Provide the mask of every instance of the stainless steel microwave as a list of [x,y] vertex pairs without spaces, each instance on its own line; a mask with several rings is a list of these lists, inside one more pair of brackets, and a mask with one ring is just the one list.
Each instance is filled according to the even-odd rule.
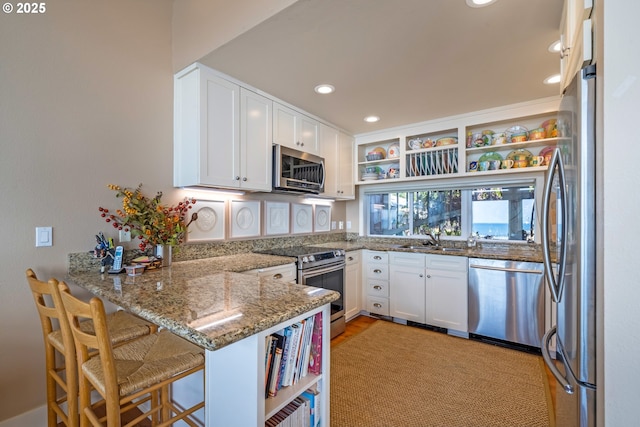
[[280,192],[287,192],[317,194],[324,192],[325,174],[324,158],[280,145],[273,145],[273,191]]

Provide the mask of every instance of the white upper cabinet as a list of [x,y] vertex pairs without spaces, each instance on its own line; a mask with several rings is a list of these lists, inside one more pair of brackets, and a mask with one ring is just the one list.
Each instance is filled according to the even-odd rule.
[[354,199],[355,195],[355,191],[353,173],[354,164],[353,157],[353,151],[354,143],[353,138],[340,132],[336,129],[320,123],[320,145],[321,149],[320,154],[325,160],[325,166],[326,172],[324,196],[340,199]]
[[240,176],[242,181],[240,187],[245,189],[249,187],[253,190],[270,191],[272,186],[271,166],[272,150],[271,140],[272,134],[272,109],[273,103],[270,99],[249,90],[241,88],[241,130],[240,134],[241,150],[244,154],[241,158],[240,174],[235,175],[234,177]]
[[271,169],[272,101],[219,76],[213,70],[195,63],[175,76],[174,147],[174,185],[179,187],[186,186],[206,186],[224,188],[238,188],[253,191],[271,191]]
[[313,154],[319,155],[319,122],[297,111],[275,102],[274,103],[273,128],[273,143],[288,147]]
[[593,5],[593,0],[565,0],[562,18],[560,28],[561,40],[561,82],[562,88],[565,88],[580,69],[593,62],[593,35],[592,22],[590,18]]

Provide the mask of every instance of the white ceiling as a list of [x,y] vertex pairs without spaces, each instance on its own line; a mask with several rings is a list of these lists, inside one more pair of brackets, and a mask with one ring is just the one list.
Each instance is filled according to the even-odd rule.
[[[548,52],[547,47],[558,38],[563,0],[500,0],[485,8],[469,8],[463,0],[300,0],[202,58],[201,62],[326,120],[353,134],[363,133],[493,107],[558,95],[559,85],[543,85],[544,78],[559,72],[559,56]],[[313,89],[320,82],[336,86],[336,93],[318,96]],[[381,116],[380,123],[366,124],[362,118],[371,114]]]

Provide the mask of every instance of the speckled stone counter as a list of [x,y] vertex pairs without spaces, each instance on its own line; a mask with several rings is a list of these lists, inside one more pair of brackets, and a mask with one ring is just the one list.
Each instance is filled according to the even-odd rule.
[[479,243],[476,248],[469,249],[461,244],[467,245],[466,242],[457,242],[456,240],[457,245],[444,243],[443,246],[448,247],[455,248],[455,251],[443,251],[431,250],[429,246],[413,249],[400,247],[408,243],[420,246],[420,241],[402,240],[397,239],[393,240],[359,239],[350,241],[336,241],[315,245],[318,246],[339,249],[350,251],[364,249],[382,251],[413,252],[420,253],[439,254],[455,256],[463,256],[471,258],[503,259],[516,261],[543,262],[540,245],[530,244],[486,243]]
[[124,274],[112,275],[93,272],[69,272],[68,280],[92,293],[167,329],[206,349],[214,351],[338,299],[340,295],[333,291],[285,283],[271,279],[233,272],[289,263],[291,259],[286,257],[260,256],[256,254],[246,254],[247,256],[227,256],[190,261],[174,262],[172,266],[146,272],[139,276],[131,277]]

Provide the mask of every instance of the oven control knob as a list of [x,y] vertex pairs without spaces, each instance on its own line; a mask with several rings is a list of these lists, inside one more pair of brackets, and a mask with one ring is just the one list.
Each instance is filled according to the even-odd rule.
[[309,262],[314,262],[315,260],[315,259],[314,255],[309,255],[308,260],[309,258]]
[[346,252],[345,250],[335,250],[334,252],[334,256],[336,257],[345,256]]
[[302,263],[306,263],[310,261],[309,260],[307,256],[303,256],[302,259]]

